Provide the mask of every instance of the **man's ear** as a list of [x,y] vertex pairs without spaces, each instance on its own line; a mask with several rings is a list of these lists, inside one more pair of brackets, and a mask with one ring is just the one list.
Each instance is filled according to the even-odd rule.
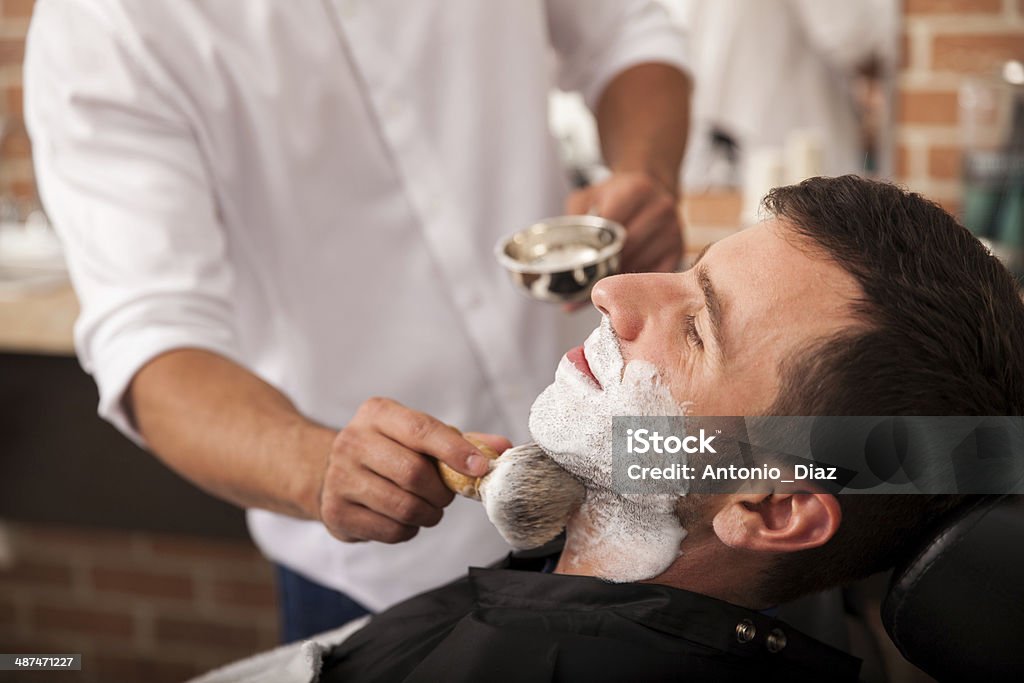
[[841,509],[838,501],[834,496],[824,493],[782,493],[778,494],[742,494],[733,496],[731,501],[717,512],[713,519],[713,528],[719,539],[729,547],[764,552],[791,552],[821,546],[834,536],[841,522]]

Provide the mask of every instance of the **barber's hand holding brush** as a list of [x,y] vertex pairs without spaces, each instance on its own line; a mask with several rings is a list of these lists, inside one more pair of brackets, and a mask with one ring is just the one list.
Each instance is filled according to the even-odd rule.
[[490,459],[491,465],[487,473],[480,477],[467,477],[438,460],[438,468],[447,487],[460,495],[482,501],[490,520],[509,544],[518,550],[537,547],[555,538],[564,528],[570,516],[583,500],[584,488],[578,480],[559,466],[536,444],[526,444],[506,450],[500,454],[471,434],[462,435]]
[[[334,437],[322,476],[318,499],[310,506],[333,536],[346,542],[371,541],[398,543],[412,539],[422,527],[433,527],[441,521],[443,510],[453,499],[453,493],[442,483],[435,462],[444,462],[453,469],[473,477],[485,475],[490,470],[489,459],[458,432],[439,420],[389,399],[375,398],[364,402],[351,421]],[[478,434],[493,455],[512,444],[499,436]]]
[[365,402],[349,424],[336,435],[328,458],[319,494],[318,517],[335,537],[348,542],[371,541],[397,543],[412,539],[422,527],[432,527],[441,521],[443,510],[453,499],[453,492],[482,501],[492,523],[512,546],[519,549],[539,546],[558,535],[584,496],[581,483],[554,463],[537,445],[528,444],[513,448],[504,437],[482,434],[464,434],[428,415],[406,407],[393,400],[377,398]]

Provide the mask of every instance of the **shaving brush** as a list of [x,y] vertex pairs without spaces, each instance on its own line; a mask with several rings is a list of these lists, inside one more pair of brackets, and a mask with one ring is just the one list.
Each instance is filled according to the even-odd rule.
[[499,456],[493,449],[473,438],[464,436],[492,461],[488,473],[481,477],[467,477],[438,461],[442,479],[448,488],[454,492],[483,502],[488,517],[505,540],[516,550],[523,550],[540,546],[556,537],[565,527],[571,515],[584,500],[584,487],[575,477],[559,466],[536,444],[530,443],[508,449]]

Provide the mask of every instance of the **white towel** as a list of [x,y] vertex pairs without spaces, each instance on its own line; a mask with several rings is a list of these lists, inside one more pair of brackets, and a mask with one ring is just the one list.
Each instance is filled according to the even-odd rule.
[[366,616],[347,623],[341,627],[315,636],[308,640],[279,647],[224,666],[193,679],[187,683],[314,683],[318,680],[324,653],[332,647],[339,644],[364,626],[372,617]]

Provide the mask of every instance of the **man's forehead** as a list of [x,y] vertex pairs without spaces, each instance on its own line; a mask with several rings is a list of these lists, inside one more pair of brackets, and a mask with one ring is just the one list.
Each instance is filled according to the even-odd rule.
[[723,239],[707,244],[700,252],[694,264],[710,258],[720,258],[727,254],[732,255],[756,249],[766,249],[773,251],[787,247],[791,247],[794,233],[781,219],[771,218],[736,232]]
[[[860,288],[853,277],[823,253],[804,244],[782,220],[770,219],[739,232],[706,248],[699,260],[723,298],[729,302],[730,314],[727,321],[738,327],[733,332],[742,335],[749,332],[748,325],[765,325],[768,317],[776,327],[787,327],[786,322],[801,322],[808,333],[819,332],[851,319],[846,305],[860,294]],[[822,324],[808,324],[817,321]]]
[[738,283],[775,280],[791,286],[801,284],[805,278],[810,277],[815,280],[824,280],[843,285],[856,285],[855,280],[834,261],[821,251],[806,243],[806,238],[800,237],[782,220],[772,218],[740,231],[722,240],[709,244],[703,249],[695,262],[704,265],[726,287],[726,281]]

